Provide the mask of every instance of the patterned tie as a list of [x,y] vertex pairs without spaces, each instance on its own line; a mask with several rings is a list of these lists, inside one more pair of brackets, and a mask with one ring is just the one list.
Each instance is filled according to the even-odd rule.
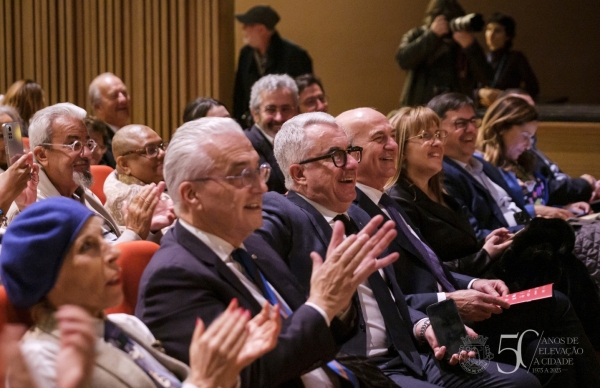
[[423,258],[426,264],[438,282],[446,292],[451,292],[455,291],[455,288],[446,276],[439,259],[435,253],[424,243],[419,239],[410,231],[408,226],[400,214],[395,208],[392,200],[388,195],[384,193],[379,202],[387,211],[391,218],[396,224],[399,229],[420,254]]
[[110,343],[114,346],[127,354],[151,379],[154,383],[156,387],[165,387],[180,388],[182,384],[179,379],[161,364],[145,349],[128,336],[123,330],[109,320],[105,320],[105,329],[104,338],[106,342]]

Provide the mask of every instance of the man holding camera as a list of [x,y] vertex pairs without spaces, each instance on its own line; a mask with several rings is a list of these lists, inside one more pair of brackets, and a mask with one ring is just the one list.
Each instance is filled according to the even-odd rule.
[[470,96],[478,83],[489,84],[493,76],[493,71],[485,58],[484,52],[473,34],[483,28],[483,18],[476,14],[465,15],[465,11],[456,0],[431,0],[426,11],[425,25],[411,30],[404,35],[396,55],[396,59],[401,68],[407,71],[401,99],[401,106],[425,105],[434,96],[449,92],[460,92]]

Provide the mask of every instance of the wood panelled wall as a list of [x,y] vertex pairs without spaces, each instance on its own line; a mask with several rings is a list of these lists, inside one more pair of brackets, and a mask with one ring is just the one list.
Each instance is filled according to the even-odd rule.
[[0,0],[0,93],[4,93],[15,80],[31,78],[43,86],[48,104],[67,101],[89,109],[87,95],[88,85],[98,74],[109,71],[120,77],[128,87],[132,103],[132,123],[141,123],[152,127],[166,140],[181,123],[181,116],[186,103],[199,96],[210,96],[228,101],[231,97],[234,66],[233,41],[233,0]]

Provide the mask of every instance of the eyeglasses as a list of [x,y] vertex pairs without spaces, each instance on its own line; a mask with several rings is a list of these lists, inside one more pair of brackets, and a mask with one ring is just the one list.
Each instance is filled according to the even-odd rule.
[[286,105],[280,106],[268,105],[270,106],[266,106],[263,110],[264,113],[270,116],[273,116],[277,114],[277,112],[280,112],[282,116],[285,116],[293,114],[296,110],[296,108],[290,105]]
[[359,164],[361,160],[363,148],[358,146],[350,146],[347,150],[343,150],[339,149],[333,151],[328,154],[318,157],[305,160],[298,163],[299,164],[304,164],[325,159],[331,158],[333,162],[336,167],[340,168],[344,167],[347,163],[347,155],[350,154]]
[[438,130],[433,134],[429,133],[424,130],[418,135],[414,136],[408,138],[407,140],[409,140],[417,138],[421,139],[423,144],[428,143],[433,143],[433,139],[435,138],[439,140],[444,144],[449,133],[445,130]]
[[97,146],[97,144],[93,139],[89,139],[85,144],[77,140],[70,144],[59,144],[45,143],[41,143],[41,145],[50,146],[58,146],[63,147],[70,148],[73,152],[78,154],[81,153],[84,148],[84,146],[88,148],[90,151],[94,151]]
[[[211,177],[200,178],[189,180],[192,181],[198,181],[211,180],[215,181],[222,180],[226,180],[236,182],[241,182],[242,187],[252,187],[259,183],[266,183],[269,178],[271,172],[271,168],[269,164],[264,163],[257,169],[249,168],[245,168],[239,176]],[[234,186],[240,187],[239,183],[233,183]]]
[[168,144],[166,141],[157,145],[150,145],[143,148],[137,149],[132,151],[128,151],[122,154],[122,156],[129,155],[135,153],[141,156],[148,158],[153,158],[158,156],[160,150],[166,151]]
[[465,119],[458,119],[453,122],[453,124],[456,130],[466,130],[470,122],[475,128],[479,128],[481,126],[482,120],[483,119],[476,117],[474,117],[469,120]]

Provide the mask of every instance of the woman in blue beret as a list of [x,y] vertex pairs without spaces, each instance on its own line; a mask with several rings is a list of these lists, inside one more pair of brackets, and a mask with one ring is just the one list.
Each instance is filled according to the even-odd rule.
[[[102,219],[79,203],[63,197],[54,197],[32,204],[12,222],[3,238],[0,256],[0,275],[10,301],[17,307],[30,310],[35,325],[24,335],[21,349],[33,378],[39,387],[57,387],[72,370],[57,367],[57,360],[61,355],[61,336],[56,321],[65,322],[64,314],[74,330],[92,320],[96,335],[95,354],[87,357],[91,359],[76,378],[85,386],[98,387],[231,387],[237,384],[239,371],[274,347],[280,327],[279,314],[266,308],[249,325],[250,315],[237,307],[235,300],[217,321],[205,331],[202,322],[198,320],[190,348],[190,367],[166,355],[155,348],[157,342],[144,324],[133,316],[122,314],[105,315],[104,310],[119,304],[123,298],[120,269],[116,263],[120,251],[102,239]],[[70,313],[65,306],[78,305],[90,315]]]

